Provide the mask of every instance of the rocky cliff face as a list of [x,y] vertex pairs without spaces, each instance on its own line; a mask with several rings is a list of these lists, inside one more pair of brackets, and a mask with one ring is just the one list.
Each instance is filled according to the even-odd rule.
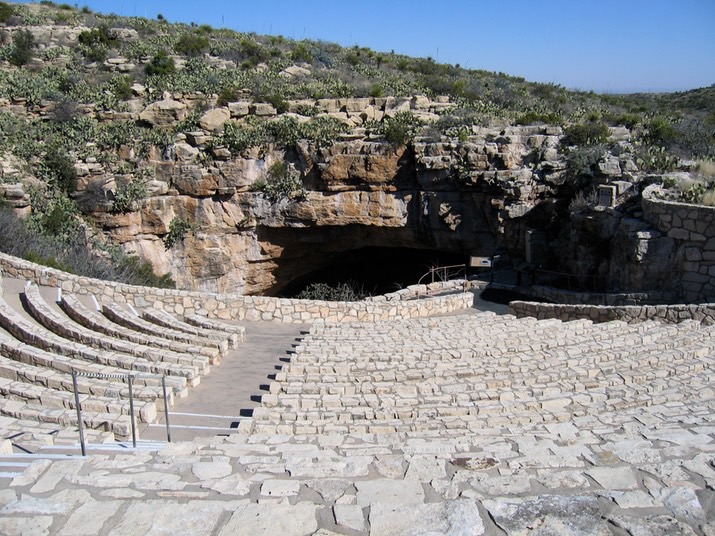
[[[503,246],[518,255],[525,227],[547,219],[558,202],[564,164],[556,150],[560,136],[559,128],[526,127],[503,130],[475,129],[465,142],[417,141],[410,147],[363,139],[338,141],[327,148],[301,141],[293,152],[270,150],[264,154],[229,159],[206,166],[197,161],[198,150],[187,143],[176,143],[174,150],[150,162],[157,170],[150,194],[133,212],[115,214],[96,203],[92,214],[106,232],[126,248],[152,260],[158,272],[171,271],[180,287],[220,291],[238,291],[250,294],[274,292],[342,252],[367,247],[399,247],[436,250],[488,256]],[[276,199],[254,189],[257,182],[266,180],[272,164],[285,160],[306,188],[304,195],[294,199],[284,196]],[[194,229],[179,245],[167,251],[162,241],[175,217],[193,222]],[[114,186],[106,176],[89,176],[82,181],[83,192],[111,191]]]
[[[112,200],[133,175],[110,174],[98,161],[78,161],[79,183],[76,199],[101,230],[129,250],[150,260],[158,273],[170,272],[180,288],[252,294],[272,294],[347,252],[367,247],[407,248],[486,257],[500,251],[517,260],[525,257],[527,229],[537,228],[558,239],[569,226],[568,205],[575,193],[560,146],[562,135],[560,127],[539,126],[496,128],[465,126],[453,137],[436,135],[403,144],[389,143],[364,127],[406,111],[426,122],[435,121],[450,102],[417,97],[410,99],[329,99],[289,104],[297,111],[309,104],[320,116],[334,118],[350,126],[350,131],[331,140],[297,142],[288,149],[267,145],[242,151],[240,155],[212,141],[229,123],[253,116],[269,121],[279,117],[273,106],[243,102],[210,108],[198,120],[198,129],[180,134],[164,148],[154,147],[140,158],[132,146],[121,147],[118,156],[141,168],[154,170],[149,178],[142,179],[147,195],[123,212],[113,210]],[[179,99],[169,94],[143,107],[138,99],[122,117],[161,129],[186,119],[197,101],[194,97]],[[620,179],[634,168],[631,159],[604,153],[595,173],[602,181]],[[175,220],[191,222],[192,230],[168,250],[163,242]],[[28,204],[21,184],[3,184],[5,195],[19,208]],[[270,191],[276,165],[299,191]],[[582,260],[575,270],[602,270],[603,258],[586,266]],[[551,264],[567,266],[567,260],[542,252]],[[309,119],[293,112],[282,115],[303,123]],[[613,139],[627,139],[628,132],[612,131]],[[569,248],[547,246],[548,251],[565,251]],[[578,258],[578,247],[567,253]]]

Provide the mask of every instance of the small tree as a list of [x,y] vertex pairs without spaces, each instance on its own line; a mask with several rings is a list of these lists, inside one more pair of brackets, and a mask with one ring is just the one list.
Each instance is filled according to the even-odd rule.
[[165,50],[160,50],[151,60],[146,67],[146,74],[150,76],[155,75],[165,75],[173,73],[176,69],[174,60],[168,54]]
[[13,35],[13,47],[8,59],[10,63],[16,66],[21,66],[26,64],[32,59],[32,51],[35,45],[35,40],[33,34],[27,30],[20,30]]
[[74,160],[65,153],[57,149],[52,149],[45,155],[40,166],[39,173],[50,184],[60,191],[68,194],[76,190],[77,182],[77,173],[74,167]]
[[6,23],[14,13],[13,7],[5,2],[0,2],[0,23]]

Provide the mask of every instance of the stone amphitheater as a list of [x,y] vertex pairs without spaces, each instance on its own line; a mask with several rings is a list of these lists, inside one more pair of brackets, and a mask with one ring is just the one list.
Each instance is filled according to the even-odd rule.
[[[0,254],[0,535],[715,535],[715,327],[694,309],[680,308],[676,323],[627,315],[628,320],[593,321],[593,312],[570,306],[564,320],[509,314],[504,308],[486,306],[475,293],[456,288],[430,297],[431,288],[418,288],[359,303],[336,304],[147,289],[79,278]],[[75,372],[88,455],[81,456],[72,372]],[[133,408],[140,440],[131,443]],[[168,406],[173,441],[164,435]],[[126,376],[132,375],[133,404]],[[512,313],[529,309],[515,303]]]

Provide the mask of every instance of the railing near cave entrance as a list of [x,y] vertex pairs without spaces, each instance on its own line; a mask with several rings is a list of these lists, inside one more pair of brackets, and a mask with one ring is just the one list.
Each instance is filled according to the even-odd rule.
[[456,279],[461,276],[464,280],[464,285],[463,289],[466,293],[467,287],[467,280],[466,276],[467,272],[467,264],[457,264],[459,265],[441,266],[435,266],[430,268],[428,272],[423,275],[418,281],[417,285],[426,284],[422,282],[429,276],[431,280],[430,283],[441,282],[445,282],[452,279]]

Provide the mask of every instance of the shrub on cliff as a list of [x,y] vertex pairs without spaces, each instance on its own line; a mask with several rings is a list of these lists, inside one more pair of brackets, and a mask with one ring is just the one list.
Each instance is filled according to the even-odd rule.
[[145,71],[148,76],[160,76],[170,74],[176,71],[175,63],[165,50],[160,50],[150,61],[146,66]]
[[302,291],[296,295],[297,299],[331,301],[360,301],[368,295],[353,282],[347,282],[334,285],[330,285],[326,283],[313,283],[309,285]]
[[13,34],[13,42],[11,51],[7,60],[13,65],[18,66],[22,66],[28,63],[32,57],[35,44],[35,39],[32,33],[27,30],[19,30]]
[[174,217],[170,223],[169,232],[164,238],[163,242],[166,250],[170,249],[175,245],[183,241],[187,235],[193,228],[192,224],[187,220],[182,218]]
[[606,142],[610,134],[608,127],[603,123],[596,121],[579,124],[570,125],[564,129],[564,135],[563,144],[569,146],[577,145],[580,146],[601,144]]
[[66,193],[71,193],[76,189],[77,183],[77,173],[74,167],[74,161],[71,157],[60,149],[52,148],[48,152],[44,157],[39,168],[39,174],[43,178],[51,185],[60,191]]
[[13,7],[5,2],[0,2],[0,23],[7,23],[14,13]]
[[400,146],[405,145],[412,141],[423,124],[421,121],[410,112],[406,111],[402,111],[397,113],[394,117],[387,118],[384,122],[384,135],[387,142],[394,146]]

